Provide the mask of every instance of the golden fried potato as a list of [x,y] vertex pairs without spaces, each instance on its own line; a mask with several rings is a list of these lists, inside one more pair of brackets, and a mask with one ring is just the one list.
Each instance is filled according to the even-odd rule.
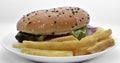
[[21,52],[27,54],[39,56],[43,56],[56,57],[62,57],[69,56],[73,56],[73,52],[71,51],[65,51],[51,50],[41,50],[37,49],[25,48],[21,48]]
[[98,42],[93,46],[87,49],[88,52],[90,53],[94,53],[102,51],[109,47],[114,45],[114,40],[112,38],[108,38],[108,39],[103,40],[100,42]]
[[111,29],[107,29],[109,30],[106,30],[102,32],[98,33],[88,36],[88,37],[92,37],[98,39],[96,40],[100,40],[108,37],[112,34],[112,30]]
[[23,41],[23,47],[30,48],[38,49],[47,50],[74,50],[78,48],[87,47],[89,47],[95,45],[96,41],[97,40],[93,38],[89,39],[91,38],[83,38],[85,39],[81,39],[80,41],[70,41],[66,42],[68,41],[64,42],[48,42],[50,41],[46,42],[39,42],[27,41]]
[[80,48],[73,51],[73,54],[74,56],[83,55],[89,54],[90,53],[86,50],[90,47],[83,47],[85,48]]
[[12,47],[15,48],[23,48],[24,47],[22,43],[16,43],[18,44],[13,44]]

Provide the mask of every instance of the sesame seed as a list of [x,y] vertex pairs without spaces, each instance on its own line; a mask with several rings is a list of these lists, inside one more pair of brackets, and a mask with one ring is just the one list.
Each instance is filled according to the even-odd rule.
[[86,15],[89,16],[89,14]]
[[61,15],[61,13],[58,14]]
[[34,14],[37,15],[37,13]]
[[74,9],[71,9],[72,12]]
[[48,17],[51,17],[49,14]]
[[31,22],[28,22],[28,24],[31,24]]
[[58,12],[58,11],[59,10],[55,11]]
[[27,19],[30,20],[30,18]]
[[83,20],[79,19],[80,22],[83,22],[81,21]]
[[48,11],[47,9],[46,12]]
[[54,24],[56,24],[56,21],[54,21]]
[[30,14],[27,14],[28,17]]
[[77,26],[78,25],[76,21],[75,26]]
[[78,11],[74,11],[77,13],[78,13]]
[[89,17],[88,18],[89,20]]
[[77,10],[80,10],[80,8],[77,8]]
[[35,13],[35,11],[31,12],[34,13]]
[[74,26],[71,27],[74,28]]
[[71,18],[73,16],[70,15],[69,17]]
[[75,12],[73,10],[72,14],[75,15]]
[[84,19],[82,16],[82,21]]
[[59,15],[56,16],[59,17]]
[[46,14],[48,11],[49,10],[45,10]]
[[64,14],[64,12],[61,13]]

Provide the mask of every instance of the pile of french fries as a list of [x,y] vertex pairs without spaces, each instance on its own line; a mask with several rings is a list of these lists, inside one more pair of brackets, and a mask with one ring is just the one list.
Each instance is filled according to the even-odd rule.
[[23,43],[21,43],[13,44],[13,47],[16,48],[20,49],[22,53],[33,55],[39,56],[43,56],[58,57],[73,56],[84,55],[91,54],[102,51],[114,45],[114,40],[111,36],[112,32],[111,29],[106,30],[102,29],[104,28],[98,27],[96,32],[93,34],[85,37],[80,40],[78,40],[73,36],[72,35],[68,36],[61,37],[57,38],[47,41],[36,42],[32,41],[23,41]]

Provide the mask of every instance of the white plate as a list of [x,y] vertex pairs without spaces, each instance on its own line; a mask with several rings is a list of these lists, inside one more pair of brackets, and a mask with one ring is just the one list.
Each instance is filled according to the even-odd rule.
[[78,62],[83,61],[94,58],[104,53],[109,51],[110,50],[114,48],[115,47],[111,47],[101,52],[96,53],[87,55],[79,56],[63,57],[51,57],[39,56],[35,56],[21,53],[20,52],[18,49],[14,48],[12,48],[12,44],[17,43],[18,43],[16,39],[15,38],[16,33],[12,33],[8,35],[3,38],[2,44],[4,48],[11,52],[16,54],[17,55],[30,60],[40,62],[63,62],[61,63],[66,62]]

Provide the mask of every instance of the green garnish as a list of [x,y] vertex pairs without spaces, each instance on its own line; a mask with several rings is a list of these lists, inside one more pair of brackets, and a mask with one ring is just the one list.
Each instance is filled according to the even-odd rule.
[[81,27],[83,28],[77,29],[71,32],[71,34],[79,40],[84,37],[86,36],[86,27]]

